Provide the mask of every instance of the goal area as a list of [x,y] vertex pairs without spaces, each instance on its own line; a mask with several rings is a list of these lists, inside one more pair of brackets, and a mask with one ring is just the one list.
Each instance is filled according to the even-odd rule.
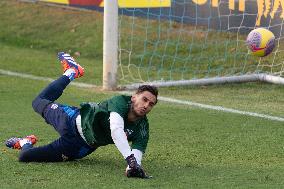
[[[262,81],[280,84],[284,84],[284,47],[283,38],[284,0],[278,0],[169,0],[169,5],[165,5],[162,0],[155,1],[155,7],[148,8],[142,7],[119,7],[117,0],[109,0],[104,2],[104,65],[103,88],[112,89],[119,87],[131,89],[143,84],[151,84],[159,86],[192,85],[201,85],[234,82],[241,82]],[[262,26],[272,31],[276,38],[274,51],[266,57],[261,58],[251,55],[246,45],[246,38],[249,31]],[[150,5],[152,0],[147,0]],[[160,7],[157,2],[161,3]]]

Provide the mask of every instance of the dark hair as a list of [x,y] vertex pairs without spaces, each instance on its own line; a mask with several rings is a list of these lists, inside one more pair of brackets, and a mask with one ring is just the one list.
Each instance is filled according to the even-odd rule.
[[136,92],[136,94],[139,94],[145,91],[147,91],[153,94],[156,98],[156,103],[158,99],[157,100],[158,96],[158,88],[152,85],[142,85],[140,86],[139,86]]

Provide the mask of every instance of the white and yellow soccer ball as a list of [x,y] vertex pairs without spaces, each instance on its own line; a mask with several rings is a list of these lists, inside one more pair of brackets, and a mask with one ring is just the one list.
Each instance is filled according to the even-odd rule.
[[246,42],[252,54],[259,57],[263,57],[269,55],[273,50],[275,46],[275,37],[273,33],[269,30],[264,28],[259,28],[252,30],[248,35],[246,41]]

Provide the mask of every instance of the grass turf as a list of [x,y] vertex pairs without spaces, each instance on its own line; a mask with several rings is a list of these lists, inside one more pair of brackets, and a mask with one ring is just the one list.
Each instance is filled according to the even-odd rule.
[[[113,145],[103,147],[84,159],[72,162],[60,163],[18,163],[17,158],[18,151],[9,149],[4,146],[0,147],[1,151],[0,165],[2,172],[0,177],[1,183],[1,188],[25,188],[29,187],[46,188],[68,188],[72,187],[88,188],[92,186],[99,188],[188,188],[257,188],[278,187],[283,184],[284,156],[283,149],[284,143],[282,139],[284,130],[282,122],[272,121],[227,113],[211,111],[179,105],[165,103],[161,102],[149,115],[151,130],[151,136],[148,149],[143,162],[144,167],[155,179],[149,180],[127,179],[123,174],[125,163],[120,154]],[[21,136],[33,133],[39,137],[38,145],[47,144],[58,137],[55,131],[49,126],[37,115],[32,111],[31,102],[34,97],[47,83],[42,81],[38,81],[2,76],[0,80],[1,94],[1,142],[12,136]],[[76,105],[83,101],[99,101],[115,94],[105,93],[87,89],[81,89],[79,93],[77,87],[69,86],[60,100],[61,103]]]

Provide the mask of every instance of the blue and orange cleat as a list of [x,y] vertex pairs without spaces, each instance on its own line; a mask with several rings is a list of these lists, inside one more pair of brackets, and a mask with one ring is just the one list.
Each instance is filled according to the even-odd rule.
[[6,146],[10,148],[17,149],[21,150],[20,149],[22,148],[20,144],[20,141],[24,139],[27,139],[27,143],[29,143],[33,145],[37,142],[37,137],[34,135],[30,135],[23,138],[21,138],[13,137],[11,138],[6,141]]
[[68,54],[64,52],[59,52],[58,54],[58,58],[60,61],[62,65],[63,69],[63,73],[65,73],[65,71],[71,68],[74,69],[75,73],[74,78],[76,78],[80,77],[84,75],[84,68],[77,63],[76,62],[73,57],[72,57]]

